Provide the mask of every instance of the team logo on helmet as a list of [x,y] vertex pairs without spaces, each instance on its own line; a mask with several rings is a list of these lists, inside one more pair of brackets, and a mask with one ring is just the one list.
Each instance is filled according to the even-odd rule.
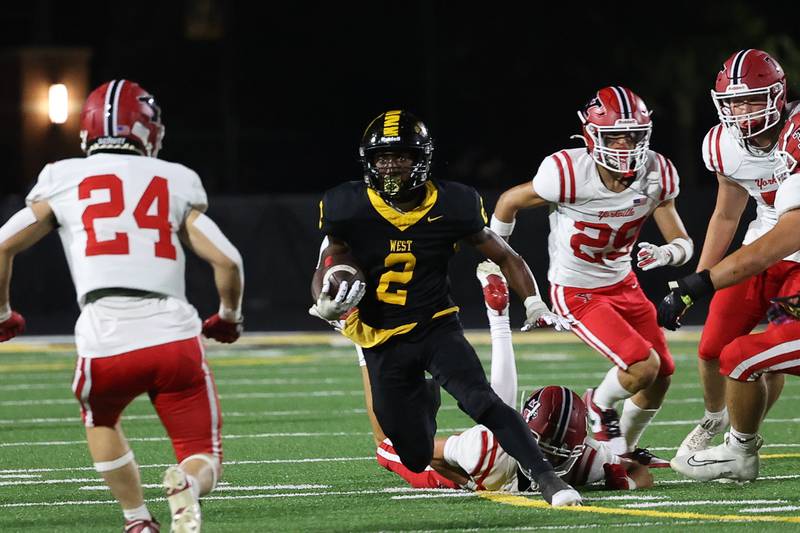
[[541,402],[539,402],[537,398],[532,398],[527,402],[525,412],[524,410],[526,423],[537,417],[541,406]]

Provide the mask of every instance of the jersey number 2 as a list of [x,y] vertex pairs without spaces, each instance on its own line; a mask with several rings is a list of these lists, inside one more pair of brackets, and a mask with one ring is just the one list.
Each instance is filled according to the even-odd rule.
[[390,283],[405,285],[409,283],[413,276],[413,271],[416,264],[416,257],[411,253],[390,253],[385,259],[384,265],[387,269],[402,263],[403,267],[401,271],[393,270],[389,270],[381,275],[376,291],[377,299],[389,304],[400,305],[405,305],[407,298],[407,290],[399,288],[393,291],[388,290]]
[[[99,241],[96,236],[94,225],[95,219],[119,217],[125,210],[122,179],[113,174],[105,174],[87,177],[79,184],[78,193],[80,200],[89,199],[94,190],[109,190],[109,201],[87,206],[81,218],[87,235],[86,256],[104,255],[129,255],[128,234],[116,231],[114,239]],[[176,249],[172,242],[171,228],[169,220],[169,195],[167,179],[155,176],[148,185],[133,212],[134,218],[138,226],[143,229],[158,230],[158,239],[155,243],[154,252],[156,257],[175,260],[177,256]],[[154,202],[156,205],[155,214],[148,214]]]

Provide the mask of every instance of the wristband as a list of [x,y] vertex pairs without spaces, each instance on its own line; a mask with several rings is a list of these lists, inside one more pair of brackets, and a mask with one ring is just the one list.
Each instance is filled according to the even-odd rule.
[[705,270],[690,275],[681,279],[677,282],[680,289],[694,301],[713,293],[715,289],[711,280],[709,270]]
[[510,237],[514,229],[516,221],[515,219],[510,222],[505,222],[501,221],[493,214],[491,218],[490,225],[490,229],[494,232],[501,237],[506,238]]

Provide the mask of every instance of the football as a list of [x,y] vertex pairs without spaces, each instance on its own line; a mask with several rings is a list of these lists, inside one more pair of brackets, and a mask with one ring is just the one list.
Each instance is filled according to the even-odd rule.
[[326,280],[330,281],[329,295],[333,298],[337,293],[339,286],[342,281],[347,281],[350,287],[354,281],[359,280],[365,283],[365,276],[350,254],[339,254],[326,257],[321,266],[316,270],[312,279],[311,289],[312,299],[316,302],[319,297],[323,285]]

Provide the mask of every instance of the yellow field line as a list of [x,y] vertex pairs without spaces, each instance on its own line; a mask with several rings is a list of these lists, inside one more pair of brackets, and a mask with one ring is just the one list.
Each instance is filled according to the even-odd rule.
[[800,458],[800,453],[783,453],[781,454],[759,454],[759,459],[777,459],[796,458]]
[[786,516],[764,515],[754,516],[732,515],[723,515],[689,512],[676,512],[592,506],[568,507],[551,507],[542,500],[496,492],[479,492],[480,497],[499,503],[522,507],[529,507],[567,512],[633,516],[642,517],[699,520],[713,520],[725,522],[767,522],[800,523],[800,516]]

